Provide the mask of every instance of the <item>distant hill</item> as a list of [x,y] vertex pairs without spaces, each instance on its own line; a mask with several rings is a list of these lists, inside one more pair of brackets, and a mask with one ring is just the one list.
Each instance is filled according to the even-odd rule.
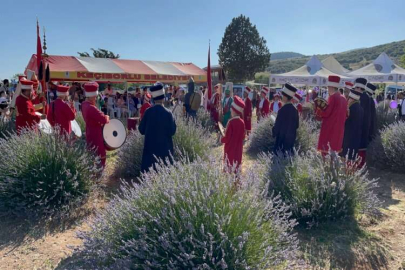
[[305,56],[299,53],[293,52],[278,52],[276,53],[272,53],[271,56],[271,61],[274,60],[280,60],[284,59],[297,58]]
[[[317,55],[317,56],[321,61],[329,56],[333,56],[346,68],[350,70],[354,70],[364,66],[368,64],[377,58],[382,52],[386,52],[387,54],[394,62],[399,63],[400,56],[404,54],[405,43],[405,39],[404,41],[393,42],[368,48],[364,48],[351,50],[344,52],[331,54]],[[274,74],[282,73],[286,72],[291,71],[300,67],[306,63],[310,58],[310,56],[301,56],[303,57],[295,58],[281,59],[275,60],[271,59],[269,68],[265,71],[269,71]]]

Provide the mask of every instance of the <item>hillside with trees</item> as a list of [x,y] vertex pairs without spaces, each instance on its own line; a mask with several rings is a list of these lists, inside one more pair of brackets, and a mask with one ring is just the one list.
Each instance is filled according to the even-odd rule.
[[[399,64],[401,56],[404,54],[405,40],[402,41],[394,42],[380,45],[368,48],[357,49],[339,53],[318,55],[316,56],[321,60],[322,60],[332,55],[346,68],[350,70],[354,70],[364,66],[368,64],[377,58],[382,52],[386,52],[391,59],[395,62]],[[298,68],[306,63],[310,58],[310,56],[303,56],[305,57],[273,60],[273,58],[270,62],[270,66],[265,70],[275,74],[287,72]],[[272,56],[276,54],[278,53],[273,53]]]
[[276,60],[289,59],[293,58],[297,58],[304,57],[304,55],[299,53],[293,52],[279,52],[275,53],[272,53],[271,56],[271,61]]

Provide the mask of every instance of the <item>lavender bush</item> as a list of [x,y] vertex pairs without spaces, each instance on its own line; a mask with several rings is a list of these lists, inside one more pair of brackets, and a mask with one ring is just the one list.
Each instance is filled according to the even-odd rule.
[[197,120],[201,125],[204,128],[210,131],[213,131],[215,126],[214,127],[214,122],[211,117],[210,113],[204,109],[200,108],[197,112]]
[[385,169],[389,169],[396,172],[405,173],[405,122],[401,121],[392,124],[386,127],[381,131],[380,136],[378,136],[373,140],[368,149],[367,160],[369,164],[379,168]]
[[376,116],[377,120],[376,125],[376,129],[380,131],[386,127],[387,126],[395,122],[396,120],[396,111],[393,110],[389,108],[390,107],[386,105],[385,109],[384,107],[384,103],[382,102],[380,102],[376,107]]
[[260,160],[267,166],[267,174],[266,178],[269,184],[270,193],[280,194],[282,199],[290,206],[294,217],[302,224],[306,224],[311,226],[319,222],[336,219],[347,216],[355,216],[358,214],[372,214],[377,213],[379,202],[373,191],[377,184],[375,179],[369,181],[365,169],[359,170],[352,168],[343,160],[334,153],[330,153],[328,156],[324,157],[319,153],[315,151],[310,151],[305,153],[286,158],[282,157],[263,155]]
[[224,174],[220,162],[203,160],[198,157],[195,163],[176,162],[174,166],[158,168],[158,172],[151,172],[143,176],[141,184],[133,186],[126,184],[122,186],[122,193],[114,197],[103,212],[99,212],[88,231],[81,233],[85,245],[77,255],[81,260],[80,265],[85,268],[94,269],[257,269],[274,268],[278,266],[286,267],[293,262],[297,248],[296,236],[290,233],[296,221],[291,221],[289,211],[277,196],[266,200],[262,190],[257,187],[261,181],[253,169],[236,181],[235,175]]
[[[270,117],[268,117],[260,121],[257,126],[252,132],[250,139],[250,143],[248,147],[248,152],[251,154],[256,155],[262,152],[267,153],[272,152],[274,147],[275,141],[272,135],[272,130],[273,126],[271,122]],[[313,121],[308,119],[306,120],[300,117],[300,121],[295,144],[295,148],[300,152],[305,152],[315,147],[317,143],[319,135],[319,131],[317,130],[316,125]]]
[[182,157],[188,157],[190,161],[194,161],[197,157],[206,158],[210,155],[210,151],[215,143],[215,139],[211,133],[199,123],[190,119],[186,119],[182,117],[176,117],[177,130],[175,136],[173,137],[173,141],[175,149],[175,158],[178,159]]
[[53,214],[56,209],[60,212],[68,209],[69,205],[84,200],[94,186],[100,174],[99,161],[92,153],[87,151],[83,142],[68,142],[59,135],[46,135],[31,131],[27,131],[19,136],[12,134],[7,140],[0,139],[0,193],[0,207],[25,213],[46,214]]
[[15,122],[11,120],[0,120],[0,138],[5,138],[9,137],[9,135],[15,131]]
[[126,139],[125,144],[118,150],[117,154],[117,158],[115,164],[115,175],[120,177],[129,178],[135,178],[140,176],[143,149],[144,147],[144,136],[137,131],[131,131],[128,135]]
[[[177,116],[176,119],[177,128],[176,133],[173,138],[173,141],[175,153],[173,155],[175,160],[179,160],[182,156],[187,156],[190,161],[194,161],[198,157],[205,159],[210,155],[210,150],[214,144],[214,138],[207,129],[203,128],[199,123],[191,120],[184,119],[183,117]],[[137,131],[135,131],[130,133],[124,145],[119,150],[117,154],[116,167],[115,175],[127,178],[135,178],[140,176],[140,173],[144,143],[144,136]]]

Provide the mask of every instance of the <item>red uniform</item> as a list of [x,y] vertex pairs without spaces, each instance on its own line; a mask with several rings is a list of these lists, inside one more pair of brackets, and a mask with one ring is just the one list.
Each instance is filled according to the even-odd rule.
[[248,98],[246,98],[244,102],[245,102],[245,105],[243,115],[243,119],[245,126],[245,130],[247,131],[251,131],[251,126],[252,108],[252,103],[250,99]]
[[39,116],[35,114],[35,110],[31,100],[27,97],[22,94],[20,94],[16,99],[17,116],[16,117],[16,125],[17,133],[20,134],[20,132],[24,129],[28,128],[37,130],[37,125],[40,121],[41,120],[40,116]]
[[299,115],[301,115],[303,110],[303,107],[301,103],[298,103],[296,106],[297,112],[298,110]]
[[71,121],[75,120],[76,112],[74,108],[74,107],[69,106],[68,104],[61,99],[58,98],[50,104],[50,108],[47,115],[47,118],[49,122],[53,127],[55,126],[59,126],[60,128],[60,133],[62,134],[66,134],[70,135],[72,130],[71,125]]
[[148,102],[147,102],[143,104],[140,109],[140,120],[142,119],[144,114],[147,109],[151,107],[151,104]]
[[105,124],[108,123],[108,117],[101,112],[98,108],[87,101],[82,102],[82,112],[84,120],[86,124],[86,141],[89,147],[96,147],[96,153],[100,156],[103,167],[105,166],[106,157],[106,153],[103,136],[102,129]]
[[[274,103],[276,102],[271,102],[270,107],[270,113],[273,113],[274,111]],[[278,103],[278,110],[280,110],[282,106],[282,104],[279,100],[277,103]],[[277,110],[276,114],[278,112]]]
[[261,109],[260,106],[261,100],[258,102],[257,109],[259,113],[260,117],[260,118],[264,118],[268,116],[270,112],[270,103],[268,99],[266,97],[264,100]]
[[243,143],[245,136],[245,125],[243,120],[238,116],[230,119],[226,128],[225,137],[221,138],[221,142],[225,144],[224,149],[224,158],[226,159],[228,168],[236,164],[236,170],[238,169],[242,162]]
[[213,120],[215,124],[219,122],[219,110],[220,98],[218,93],[214,93],[212,97],[211,96],[210,107],[211,113],[211,117]]
[[326,109],[321,112],[322,122],[318,144],[318,150],[324,153],[328,153],[329,148],[333,151],[340,152],[342,149],[343,140],[344,136],[344,128],[346,119],[347,111],[347,101],[338,91],[329,97],[328,101],[328,105]]

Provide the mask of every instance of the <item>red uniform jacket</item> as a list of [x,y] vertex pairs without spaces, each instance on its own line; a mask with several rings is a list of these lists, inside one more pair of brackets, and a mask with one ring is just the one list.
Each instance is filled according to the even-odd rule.
[[224,147],[224,157],[226,160],[228,169],[236,163],[236,169],[238,169],[242,162],[243,143],[245,136],[245,125],[243,121],[240,117],[234,117],[229,120],[226,130],[225,135],[220,141],[225,144]]
[[210,107],[211,113],[211,117],[213,120],[215,124],[219,122],[219,111],[220,98],[218,93],[214,93],[212,97],[211,96]]
[[252,108],[252,103],[250,99],[248,98],[246,98],[245,101],[245,105],[243,114],[243,118],[245,126],[245,130],[250,131],[251,131],[251,126]]
[[[42,104],[44,102],[46,102],[46,98],[44,96],[40,96],[35,94],[35,96],[33,100],[32,101],[33,105]],[[41,113],[42,114],[46,114],[47,112],[47,106],[45,106],[41,109],[37,111]]]
[[261,118],[264,118],[268,116],[270,112],[270,103],[268,99],[266,97],[263,103],[263,107],[261,108],[260,109],[260,104],[261,100],[260,99],[257,103],[257,111],[258,111]]
[[35,114],[35,110],[34,108],[31,100],[22,94],[20,94],[16,99],[17,116],[16,117],[16,127],[18,135],[20,133],[22,129],[28,128],[37,129],[37,125],[40,121],[41,120],[40,116],[39,116]]
[[[270,107],[270,112],[271,114],[274,110],[274,102],[271,102]],[[278,110],[280,110],[282,106],[282,104],[279,100],[278,102]]]
[[318,144],[318,150],[322,152],[328,152],[329,148],[334,151],[339,152],[342,150],[342,147],[344,135],[344,128],[346,119],[347,111],[347,102],[345,98],[338,92],[329,97],[328,102],[328,107],[323,111],[321,115],[322,119],[322,123],[320,133]]
[[71,127],[71,121],[75,120],[76,113],[75,109],[70,106],[65,102],[62,100],[58,98],[50,104],[50,107],[48,111],[47,118],[49,122],[53,127],[55,126],[59,126],[60,128],[60,133],[62,134],[66,134],[70,135],[72,130]]
[[148,102],[147,102],[143,104],[140,109],[140,120],[142,119],[144,114],[147,109],[151,107],[151,104]]
[[86,124],[86,139],[87,145],[91,148],[96,147],[97,154],[100,156],[103,167],[105,166],[106,156],[106,152],[104,144],[103,133],[103,127],[108,121],[107,116],[102,113],[98,108],[87,101],[82,102],[82,112],[84,120]]
[[296,107],[299,114],[301,115],[303,110],[303,107],[301,103],[298,103]]

